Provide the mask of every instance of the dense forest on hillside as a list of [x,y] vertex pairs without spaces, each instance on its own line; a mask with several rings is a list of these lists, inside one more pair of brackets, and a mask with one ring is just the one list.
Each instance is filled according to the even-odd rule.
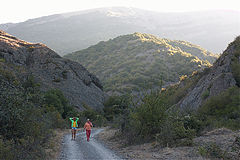
[[164,84],[165,85],[176,82],[178,81],[180,76],[185,75],[190,75],[193,71],[200,70],[211,65],[215,61],[217,56],[200,47],[184,41],[174,41],[166,39],[162,39],[149,34],[136,33],[128,35],[120,36],[105,42],[101,42],[86,49],[69,54],[65,57],[81,63],[90,71],[99,77],[103,83],[104,91],[111,94],[114,93],[116,94],[131,93],[142,91],[157,87]]

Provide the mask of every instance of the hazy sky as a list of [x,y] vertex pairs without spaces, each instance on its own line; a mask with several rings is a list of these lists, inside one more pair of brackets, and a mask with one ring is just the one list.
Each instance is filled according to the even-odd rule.
[[134,7],[149,10],[169,12],[188,11],[204,10],[221,9],[232,10],[236,10],[240,11],[239,0],[1,0],[0,5],[0,23],[15,22],[19,22],[24,21],[28,19],[59,13],[69,12],[90,9],[95,8],[117,6]]

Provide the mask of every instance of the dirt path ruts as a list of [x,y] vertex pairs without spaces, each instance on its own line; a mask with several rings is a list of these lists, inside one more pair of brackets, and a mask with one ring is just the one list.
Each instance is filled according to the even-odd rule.
[[92,132],[90,140],[90,142],[87,142],[85,132],[81,132],[77,133],[76,140],[71,140],[71,134],[68,134],[64,136],[62,150],[58,159],[61,160],[118,160],[122,159],[120,158],[112,151],[108,149],[103,145],[95,139],[95,136],[104,130],[102,129],[93,129]]

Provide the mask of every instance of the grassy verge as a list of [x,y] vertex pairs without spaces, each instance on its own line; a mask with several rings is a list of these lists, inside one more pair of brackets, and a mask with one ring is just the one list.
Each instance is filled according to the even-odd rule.
[[53,130],[52,136],[46,144],[45,146],[46,158],[46,159],[51,160],[56,160],[58,158],[61,151],[61,148],[64,135],[70,133],[70,130],[68,129],[57,129]]

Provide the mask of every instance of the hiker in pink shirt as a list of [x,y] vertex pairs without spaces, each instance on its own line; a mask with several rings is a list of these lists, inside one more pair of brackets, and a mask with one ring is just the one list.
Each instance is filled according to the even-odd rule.
[[91,129],[93,126],[89,119],[87,119],[87,121],[84,126],[84,131],[86,128],[86,132],[87,140],[88,142],[90,137],[91,131]]

